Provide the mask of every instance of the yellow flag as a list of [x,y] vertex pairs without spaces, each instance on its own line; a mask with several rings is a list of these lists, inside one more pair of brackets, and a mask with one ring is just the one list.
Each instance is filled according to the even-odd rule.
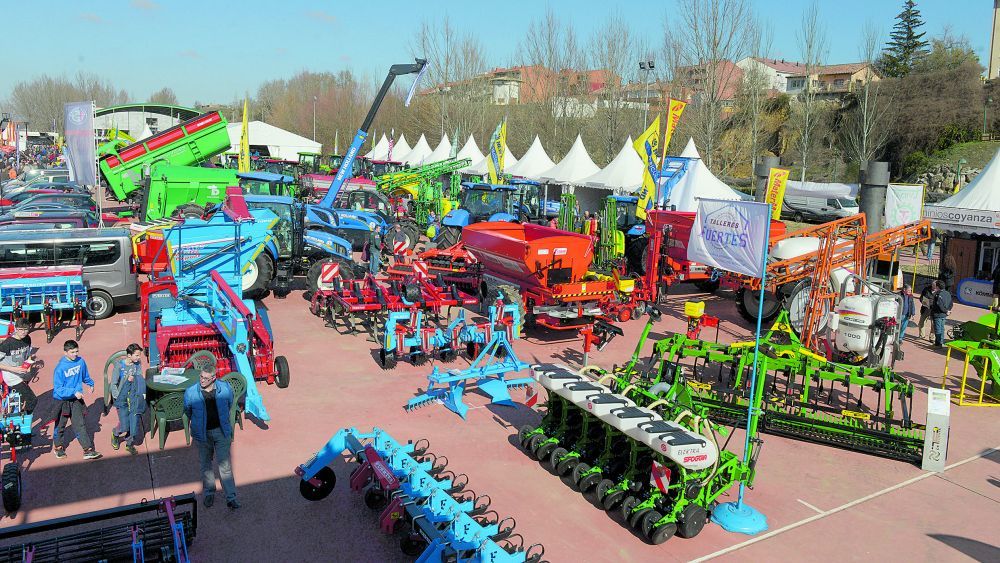
[[638,195],[638,200],[636,210],[636,217],[641,220],[646,220],[647,211],[652,208],[654,196],[656,192],[659,175],[659,165],[656,159],[655,155],[659,147],[660,127],[659,116],[657,116],[647,130],[634,141],[633,146],[642,160],[644,165],[643,183]]
[[665,138],[662,149],[661,160],[665,160],[666,152],[668,148],[674,132],[681,116],[687,104],[688,103],[670,98],[668,103],[667,120],[667,124]]
[[774,168],[770,168],[767,187],[765,194],[765,202],[772,204],[772,218],[778,220],[780,217],[786,186],[790,171],[786,169]]
[[244,103],[240,144],[238,159],[238,172],[244,173],[250,171],[249,139],[248,138],[248,103],[246,97]]
[[506,119],[505,117],[494,132],[490,142],[490,152],[487,161],[488,176],[490,183],[497,184],[504,169],[506,128]]

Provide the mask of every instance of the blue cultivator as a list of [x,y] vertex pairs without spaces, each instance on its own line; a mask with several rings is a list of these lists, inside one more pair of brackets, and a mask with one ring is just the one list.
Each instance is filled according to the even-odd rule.
[[39,315],[45,328],[47,342],[51,342],[62,319],[68,317],[71,323],[75,323],[76,339],[81,337],[83,330],[83,314],[88,297],[88,292],[82,280],[82,266],[67,266],[65,267],[33,267],[0,269],[0,314],[7,315],[12,321],[18,318],[26,318],[30,315]]
[[[512,328],[519,325],[517,304],[505,305],[499,302],[490,308],[490,322],[482,332],[490,334],[486,344],[469,367],[463,370],[452,369],[442,373],[436,366],[430,375],[427,390],[409,401],[406,406],[407,411],[438,401],[465,419],[468,409],[463,400],[467,385],[474,384],[491,398],[491,403],[514,407],[509,389],[525,387],[534,381],[529,377],[507,380],[506,374],[527,369],[529,365],[519,360],[511,344],[513,332]],[[467,330],[463,330],[466,341],[475,344],[481,340]]]
[[515,523],[512,517],[501,519],[495,511],[489,510],[490,500],[487,495],[477,496],[467,489],[468,478],[446,470],[447,459],[428,453],[429,443],[425,440],[401,444],[386,432],[376,427],[369,433],[361,433],[355,428],[341,429],[306,463],[296,468],[295,472],[300,478],[300,495],[311,501],[318,501],[329,495],[336,483],[336,474],[330,466],[346,449],[357,462],[349,477],[352,491],[364,491],[365,505],[379,512],[380,529],[387,534],[402,532],[401,549],[406,555],[417,556],[417,563],[453,562],[465,563],[540,563],[544,549],[539,543],[524,549],[522,536],[514,533]]

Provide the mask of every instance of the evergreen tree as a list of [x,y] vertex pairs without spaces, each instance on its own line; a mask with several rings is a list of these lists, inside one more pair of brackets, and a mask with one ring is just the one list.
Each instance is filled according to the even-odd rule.
[[907,75],[911,70],[916,60],[926,53],[928,42],[923,39],[925,32],[917,30],[925,24],[914,0],[904,0],[902,12],[895,17],[897,21],[890,35],[890,39],[882,55],[879,65],[881,72],[885,75],[891,77],[899,77]]

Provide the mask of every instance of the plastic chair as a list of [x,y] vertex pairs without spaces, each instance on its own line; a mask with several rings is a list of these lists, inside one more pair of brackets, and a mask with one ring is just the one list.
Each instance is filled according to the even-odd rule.
[[113,364],[127,355],[126,350],[120,350],[111,355],[105,364],[103,374],[103,384],[104,402],[103,411],[104,415],[108,414],[112,405],[111,388],[111,376],[113,372]]
[[229,417],[230,427],[235,428],[236,423],[243,431],[243,416],[244,406],[241,404],[246,394],[246,380],[240,373],[232,372],[221,378],[231,387],[233,394],[233,401],[230,410]]
[[184,413],[184,393],[168,393],[157,400],[152,407],[150,436],[154,436],[159,429],[159,448],[163,450],[168,432],[168,426],[171,421],[181,421],[185,432],[186,443],[190,446],[190,425],[188,416]]

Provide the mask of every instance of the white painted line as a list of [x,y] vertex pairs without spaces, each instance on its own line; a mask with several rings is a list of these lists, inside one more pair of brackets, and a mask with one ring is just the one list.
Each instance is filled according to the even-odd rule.
[[[848,509],[872,499],[905,487],[921,480],[938,475],[938,473],[928,472],[870,494],[832,509],[793,523],[759,536],[690,561],[696,563],[709,560],[732,552],[778,535],[785,532]],[[965,464],[979,459],[1000,451],[1000,446],[997,446],[948,466],[944,469],[947,471]]]
[[824,514],[824,511],[809,503],[801,499],[796,499],[797,501],[798,502],[820,514]]

